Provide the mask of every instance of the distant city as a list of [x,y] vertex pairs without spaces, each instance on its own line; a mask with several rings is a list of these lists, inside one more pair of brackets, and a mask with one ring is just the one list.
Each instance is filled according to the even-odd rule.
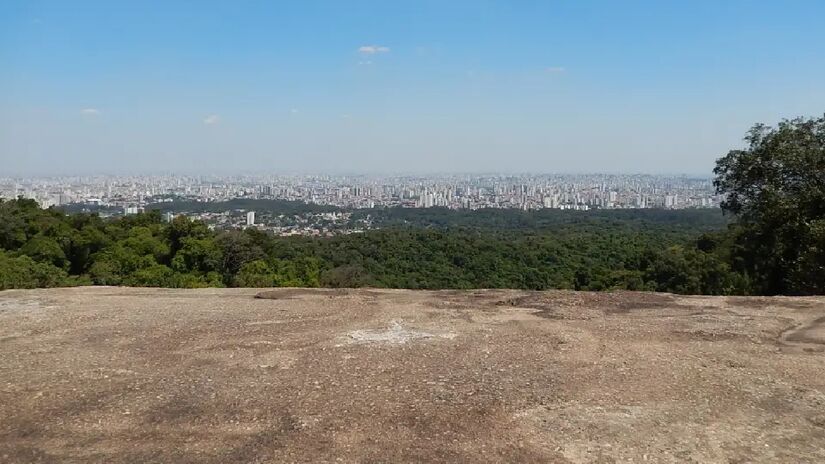
[[[295,176],[271,175],[249,176],[188,176],[184,175],[56,177],[42,178],[0,178],[0,198],[34,198],[42,207],[58,206],[98,212],[104,217],[136,214],[148,208],[178,203],[186,204],[217,203],[233,200],[286,200],[350,210],[392,207],[413,208],[439,207],[457,209],[507,208],[525,210],[550,209],[576,210],[650,208],[680,209],[687,208],[718,208],[722,197],[716,194],[711,178],[681,176],[601,174],[559,174],[525,175],[420,175],[376,176],[360,175],[338,176],[317,175]],[[266,221],[285,222],[261,212],[247,211],[189,211],[177,209],[177,213],[203,220],[214,227],[278,227]],[[345,213],[335,214],[327,211],[310,214],[328,223],[347,219]],[[318,228],[311,225],[296,232],[292,220],[287,233],[318,234]]]

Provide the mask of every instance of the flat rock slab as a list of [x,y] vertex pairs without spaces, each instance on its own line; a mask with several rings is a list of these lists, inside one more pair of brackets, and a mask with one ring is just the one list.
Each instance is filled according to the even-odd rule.
[[278,462],[719,462],[825,463],[825,298],[756,298],[688,297],[649,293],[528,292],[503,290],[454,291],[255,289],[170,290],[98,287],[0,292],[0,463],[62,462],[93,463],[173,462],[177,463]]

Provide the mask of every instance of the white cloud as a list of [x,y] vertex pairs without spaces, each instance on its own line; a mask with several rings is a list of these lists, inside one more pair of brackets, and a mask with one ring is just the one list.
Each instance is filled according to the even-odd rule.
[[293,114],[296,114],[300,111],[296,108],[293,108],[289,111]]
[[364,54],[369,54],[386,53],[390,52],[390,48],[386,46],[370,45],[366,45],[358,48],[358,52]]
[[206,117],[202,122],[206,125],[214,125],[219,123],[220,122],[220,118],[218,115],[214,114]]
[[363,61],[358,61],[358,64],[361,65],[371,65],[374,63],[370,60],[361,60]]
[[554,66],[550,67],[546,67],[545,70],[547,73],[554,74],[560,74],[566,72],[566,68],[565,67],[557,66]]
[[94,108],[87,108],[80,110],[81,115],[96,116],[98,115],[102,112],[98,109]]

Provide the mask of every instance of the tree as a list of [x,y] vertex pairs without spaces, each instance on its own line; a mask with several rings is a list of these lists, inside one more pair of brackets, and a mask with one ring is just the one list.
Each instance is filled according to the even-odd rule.
[[100,223],[95,225],[82,225],[81,229],[73,233],[68,257],[71,263],[70,273],[75,274],[80,274],[84,273],[88,270],[92,263],[91,256],[100,251],[110,244],[111,240],[102,232]]
[[172,255],[184,246],[184,241],[188,238],[199,239],[203,239],[211,235],[210,231],[204,223],[200,221],[193,221],[184,216],[177,216],[171,222],[166,229],[166,234],[169,241]]
[[162,238],[155,235],[150,227],[137,226],[139,227],[134,227],[129,230],[129,237],[123,241],[123,245],[137,255],[146,256],[150,256],[158,262],[162,262],[169,256],[170,252],[168,244],[163,241]]
[[242,287],[270,287],[275,286],[275,276],[266,262],[262,260],[255,260],[244,264],[239,271],[234,282],[235,286]]
[[123,269],[118,261],[110,258],[111,259],[97,259],[91,267],[89,273],[93,283],[99,285],[120,285],[123,280]]
[[29,240],[20,250],[21,253],[28,256],[38,262],[42,262],[51,264],[59,268],[65,268],[69,265],[66,256],[62,248],[54,239],[38,234]]
[[36,262],[27,256],[11,257],[0,250],[0,290],[15,288],[25,288],[54,287],[64,284],[66,279],[66,272],[62,269],[56,267],[48,263],[42,262]]
[[9,250],[13,250],[22,246],[33,236],[42,231],[41,225],[48,220],[48,213],[40,208],[35,200],[21,198],[14,200],[7,201],[0,199],[0,247]]
[[245,264],[253,261],[265,259],[266,256],[261,247],[254,243],[250,235],[244,232],[236,231],[227,231],[216,237],[216,242],[221,252],[222,259],[221,268],[227,282],[231,280],[232,276],[236,275]]
[[747,273],[759,293],[773,294],[794,293],[808,294],[825,292],[825,252],[823,248],[823,231],[825,227],[825,115],[821,118],[784,120],[775,127],[757,124],[746,135],[747,149],[733,150],[717,161],[714,182],[718,192],[727,196],[721,207],[735,215],[736,225],[730,230],[736,239],[732,257],[741,272]]
[[372,284],[372,279],[362,267],[357,265],[344,265],[329,270],[322,275],[320,283],[327,287],[340,288],[354,288],[368,286]]
[[172,260],[172,268],[178,272],[185,273],[190,272],[203,273],[203,274],[219,270],[223,261],[221,250],[212,238],[197,239],[190,237],[186,237],[181,240],[180,247],[176,254]]
[[155,264],[135,271],[126,282],[130,285],[137,286],[160,287],[167,287],[172,286],[174,271],[166,266],[161,264]]

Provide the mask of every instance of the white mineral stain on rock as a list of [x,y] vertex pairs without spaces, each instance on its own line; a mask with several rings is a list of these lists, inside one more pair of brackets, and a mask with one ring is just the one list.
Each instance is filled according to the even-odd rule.
[[436,338],[451,339],[455,337],[455,334],[451,332],[436,334],[428,332],[405,328],[397,321],[391,321],[390,326],[386,329],[370,329],[350,331],[346,335],[346,344],[404,344],[410,341]]

